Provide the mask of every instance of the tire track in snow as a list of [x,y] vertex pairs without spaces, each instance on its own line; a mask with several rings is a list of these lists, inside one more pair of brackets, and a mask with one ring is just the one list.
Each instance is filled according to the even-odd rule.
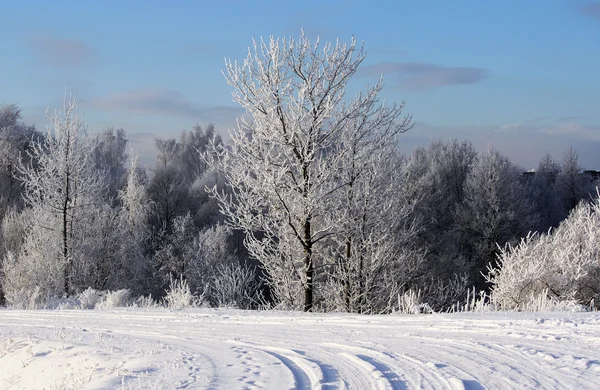
[[323,343],[322,345],[337,350],[337,353],[354,362],[364,371],[377,380],[376,388],[394,389],[392,390],[412,388],[430,389],[449,388],[453,388],[447,379],[436,370],[432,370],[429,366],[407,356],[401,356],[389,354],[370,348],[355,346],[344,345],[335,343]]
[[315,377],[313,372],[305,367],[297,360],[276,352],[264,350],[262,351],[266,353],[273,356],[277,359],[290,371],[293,376],[294,380],[294,389],[312,389],[316,388],[318,381],[315,380]]
[[287,369],[294,379],[294,389],[335,389],[346,388],[337,371],[330,365],[322,362],[307,355],[304,351],[271,346],[265,346],[246,343],[240,344],[250,350],[268,355],[275,358]]
[[[418,336],[420,348],[410,348],[411,355],[417,356],[421,359],[437,361],[447,361],[452,363],[444,367],[444,371],[452,373],[452,377],[462,378],[467,387],[482,387],[481,383],[485,383],[485,387],[490,389],[519,388],[546,388],[551,389],[578,388],[571,383],[565,383],[555,378],[555,373],[552,368],[528,358],[512,349],[499,344],[486,342],[446,339],[435,337]],[[524,360],[528,364],[523,364]],[[477,382],[472,382],[473,378]]]
[[287,368],[294,378],[294,389],[323,389],[327,390],[340,389],[407,389],[393,369],[375,358],[365,355],[355,355],[338,351],[332,352],[325,349],[318,349],[318,343],[310,346],[310,354],[300,350],[282,348],[271,346],[265,346],[243,343],[247,348],[263,352],[276,358]]
[[344,352],[340,352],[339,355],[347,359],[352,362],[367,375],[372,378],[372,386],[369,388],[383,390],[402,390],[407,387],[400,381],[395,379],[399,377],[395,374],[390,374],[389,368],[382,363],[371,357],[364,355],[357,355]]
[[459,379],[469,387],[474,388],[481,388],[484,382],[486,388],[492,389],[499,388],[530,388],[531,384],[523,375],[515,370],[514,361],[506,358],[503,354],[495,354],[478,342],[458,341],[450,339],[431,338],[418,336],[414,343],[419,347],[408,347],[402,355],[406,358],[410,357],[415,361],[432,368],[440,368],[448,377]]

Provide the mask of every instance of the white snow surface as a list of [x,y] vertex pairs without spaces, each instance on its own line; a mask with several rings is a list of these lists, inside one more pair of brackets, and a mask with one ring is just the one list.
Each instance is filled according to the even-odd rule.
[[0,310],[0,389],[184,389],[512,389],[597,389],[600,385],[600,313],[469,313],[401,316],[397,315],[374,316],[343,314],[309,314],[296,312],[268,311],[256,312],[225,309],[192,309],[180,310],[127,308],[104,311],[30,311]]

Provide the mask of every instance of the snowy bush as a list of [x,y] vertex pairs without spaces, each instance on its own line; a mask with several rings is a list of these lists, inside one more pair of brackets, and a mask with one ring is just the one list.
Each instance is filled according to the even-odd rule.
[[[406,314],[429,314],[443,312],[451,313],[458,312],[484,312],[497,311],[496,305],[492,304],[489,295],[484,291],[476,293],[475,288],[471,289],[467,289],[464,296],[462,296],[452,304],[435,308],[428,302],[436,302],[436,298],[440,296],[429,296],[423,290],[417,289],[418,290],[411,289],[402,294],[398,294],[397,306],[394,311],[395,313]],[[445,286],[447,288],[460,279],[458,277]],[[439,285],[442,291],[440,295],[444,295],[444,284]]]
[[474,288],[469,289],[470,281],[467,274],[455,274],[449,279],[436,278],[432,277],[422,280],[406,291],[397,294],[397,298],[392,308],[393,312],[405,314],[412,314],[442,312],[467,311],[483,311],[482,307],[485,302],[489,301],[483,293],[475,294]]
[[2,239],[3,253],[9,252],[18,253],[28,232],[28,229],[32,219],[32,213],[27,209],[19,213],[16,209],[10,209],[3,218],[1,227],[2,229]]
[[546,234],[530,234],[515,246],[509,245],[501,250],[495,265],[489,267],[488,281],[492,283],[492,297],[503,309],[526,310],[534,306],[539,309],[534,302],[544,296],[549,300],[545,301],[556,307],[555,301],[566,302],[574,301],[586,306],[598,301],[600,290],[600,225],[600,199],[596,198],[593,203],[581,202],[570,214],[568,218],[561,223],[557,229]]
[[420,291],[409,290],[402,295],[398,295],[398,308],[397,312],[401,314],[416,314],[420,313],[419,307],[421,299]]
[[217,266],[237,262],[237,258],[232,254],[231,241],[232,232],[229,228],[223,225],[216,225],[196,234],[192,244],[193,246],[187,259],[186,266],[185,276],[193,293],[200,294],[206,294],[217,272]]
[[23,288],[12,290],[9,289],[5,294],[5,298],[9,307],[13,309],[20,310],[34,310],[42,307],[45,301],[45,297],[40,294],[40,288],[36,286],[33,290],[29,289]]
[[228,264],[221,264],[216,267],[216,271],[209,290],[210,296],[210,303],[214,306],[221,307],[225,306],[245,309],[249,309],[258,306],[262,304],[259,291],[261,284],[257,280],[254,268],[236,263],[230,263]]
[[135,299],[135,300],[133,304],[134,307],[144,308],[148,309],[149,308],[156,308],[160,307],[159,303],[153,299],[151,294],[147,296],[141,296]]
[[422,294],[420,290],[415,291],[415,290],[410,289],[403,294],[398,296],[398,307],[396,312],[400,314],[429,314],[434,313],[430,306],[426,303],[422,303]]
[[89,287],[82,292],[78,294],[77,298],[79,302],[79,307],[82,309],[94,309],[102,300],[104,294],[100,291],[94,289]]
[[131,302],[131,291],[127,289],[123,289],[115,291],[109,291],[103,296],[101,301],[96,304],[95,308],[97,309],[104,310],[119,307],[125,307],[130,306]]
[[548,290],[544,290],[537,295],[530,296],[526,303],[522,306],[521,310],[529,312],[549,312],[558,311],[562,312],[567,311],[572,312],[583,311],[584,307],[576,301],[572,299],[562,300],[548,294]]
[[53,310],[76,310],[81,308],[79,300],[76,296],[67,297],[63,296],[50,296],[46,298],[46,299],[43,305],[38,309]]
[[[30,251],[25,250],[18,254],[8,252],[5,256],[3,262],[3,288],[7,305],[14,308],[27,309],[34,309],[44,307],[46,301],[49,297],[62,295],[63,284],[60,278],[63,271],[60,263],[48,256],[48,252]],[[31,241],[44,241],[42,237],[28,236],[24,245],[28,247]]]
[[469,294],[473,295],[470,291],[471,282],[467,274],[455,274],[449,279],[436,278],[432,277],[423,281],[419,285],[423,301],[427,303],[434,311],[439,312],[448,311],[452,306],[469,300]]
[[202,299],[194,296],[191,292],[188,283],[183,279],[175,279],[171,277],[169,289],[166,292],[166,296],[163,298],[165,306],[170,309],[180,309],[193,307],[197,307],[201,303]]
[[450,313],[459,312],[483,312],[498,311],[498,306],[491,299],[490,295],[485,290],[477,292],[474,286],[472,289],[468,290],[465,299],[456,303],[445,309],[445,311]]
[[194,242],[194,252],[186,263],[186,270],[184,274],[192,293],[203,296],[205,302],[217,307],[226,306],[247,309],[254,308],[261,305],[262,299],[260,293],[262,284],[259,280],[255,267],[240,263],[240,259],[236,255],[232,241],[233,233],[230,228],[224,225],[219,224],[199,232]]

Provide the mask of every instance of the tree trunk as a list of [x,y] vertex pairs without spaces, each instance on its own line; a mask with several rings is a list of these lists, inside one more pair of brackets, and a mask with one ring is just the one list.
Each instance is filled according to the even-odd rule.
[[365,293],[365,285],[363,277],[364,260],[364,256],[361,254],[359,257],[359,264],[358,273],[357,277],[359,282],[358,308],[358,313],[363,313],[364,311]]
[[347,237],[345,245],[346,245],[345,257],[346,256],[345,260],[346,262],[344,266],[344,273],[345,281],[344,290],[346,311],[351,312],[351,283],[350,266],[351,254],[352,256],[351,247],[351,237]]
[[66,187],[65,196],[64,200],[62,213],[63,221],[62,237],[63,243],[63,250],[64,272],[64,292],[68,297],[69,293],[70,265],[68,253],[68,214],[69,192],[69,178],[67,173]]
[[307,312],[312,310],[313,306],[313,289],[314,265],[312,259],[312,246],[313,246],[311,234],[311,226],[310,217],[308,217],[304,224],[304,234],[305,246],[304,250],[305,254],[304,261],[305,273],[306,277],[305,292],[304,311]]

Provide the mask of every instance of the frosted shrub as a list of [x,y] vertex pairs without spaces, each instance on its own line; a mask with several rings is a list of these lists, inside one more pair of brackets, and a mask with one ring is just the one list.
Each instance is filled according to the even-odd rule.
[[37,307],[52,310],[64,310],[87,309],[93,309],[99,305],[109,292],[99,291],[89,287],[77,295],[68,297],[62,296],[51,296],[47,298],[42,306]]
[[259,293],[260,285],[257,281],[254,269],[246,265],[241,265],[237,263],[230,263],[217,266],[214,278],[210,287],[210,298],[211,304],[218,307],[227,306],[244,309],[249,309],[260,304],[261,302]]
[[29,254],[25,253],[14,254],[9,251],[4,258],[3,265],[3,279],[2,283],[6,301],[9,307],[24,309],[34,309],[44,307],[46,301],[48,297],[62,295],[62,287],[56,276],[61,274],[61,265],[54,261],[43,253],[33,251]]
[[194,243],[193,256],[191,255],[186,267],[185,277],[190,285],[190,289],[195,293],[202,293],[206,292],[207,286],[210,286],[219,273],[219,267],[238,262],[237,258],[234,254],[235,251],[232,246],[232,233],[231,229],[224,225],[219,224],[199,232]]
[[79,307],[82,309],[94,309],[102,300],[105,293],[94,289],[90,287],[78,294],[77,298],[79,302]]
[[328,278],[324,283],[323,281],[320,291],[320,301],[317,309],[322,312],[346,312],[346,304],[344,301],[344,285],[340,283],[334,278]]
[[229,227],[218,224],[199,233],[194,243],[195,247],[193,255],[188,261],[184,275],[192,293],[202,296],[204,301],[213,306],[231,306],[244,309],[255,308],[261,304],[260,291],[261,284],[257,277],[255,268],[241,263],[235,252],[232,241],[233,233]]
[[105,310],[113,308],[121,307],[125,307],[130,305],[131,297],[131,291],[127,289],[121,289],[123,290],[111,291],[107,292],[104,296],[102,300],[95,306],[96,309]]
[[141,296],[137,298],[136,299],[133,304],[134,307],[145,308],[156,308],[160,306],[157,301],[153,299],[151,294],[148,296]]
[[16,290],[7,290],[5,297],[9,307],[13,309],[20,310],[34,310],[39,308],[43,306],[45,299],[40,293],[40,287],[36,287],[32,289],[21,288]]
[[[567,219],[562,222],[556,230],[547,234],[530,234],[515,246],[509,245],[501,250],[494,267],[490,266],[487,280],[493,284],[492,299],[504,309],[528,310],[533,307],[537,310],[546,310],[538,304],[544,302],[553,307],[557,305],[555,301],[566,302],[574,301],[582,305],[590,305],[593,300],[598,301],[600,286],[600,221],[600,199],[596,198],[593,203],[581,202],[571,213]],[[544,296],[548,299],[539,301]]]
[[498,309],[497,305],[492,301],[490,295],[484,291],[477,293],[475,287],[471,288],[473,289],[467,290],[466,298],[462,301],[459,301],[444,310],[447,312],[453,313],[454,312],[484,312],[497,311]]
[[415,292],[415,291],[411,289],[401,295],[398,295],[398,313],[403,314],[419,314],[419,308],[421,296],[420,295],[420,291]]
[[429,314],[434,313],[430,306],[426,303],[422,303],[422,295],[420,290],[416,290],[410,289],[403,294],[398,296],[398,306],[397,313],[404,314]]
[[520,308],[524,311],[532,312],[565,311],[574,312],[579,311],[583,311],[584,307],[574,300],[561,300],[548,294],[548,290],[544,290],[537,295],[530,296],[526,303]]
[[38,309],[55,310],[71,310],[80,309],[80,303],[77,297],[73,296],[69,297],[61,296],[62,297],[56,296],[50,296],[45,299],[44,304],[38,307]]
[[467,274],[455,274],[449,279],[435,278],[433,277],[420,284],[420,289],[422,300],[428,304],[436,312],[448,311],[454,305],[465,300],[469,301],[469,295],[473,295],[469,290],[470,280]]
[[5,215],[1,225],[1,233],[3,250],[6,252],[18,253],[28,232],[33,216],[30,210],[26,209],[19,213],[16,209],[11,208]]
[[188,283],[182,279],[173,279],[171,275],[169,289],[165,292],[167,293],[164,299],[165,306],[171,309],[180,309],[199,306],[197,305],[202,301],[191,293]]

